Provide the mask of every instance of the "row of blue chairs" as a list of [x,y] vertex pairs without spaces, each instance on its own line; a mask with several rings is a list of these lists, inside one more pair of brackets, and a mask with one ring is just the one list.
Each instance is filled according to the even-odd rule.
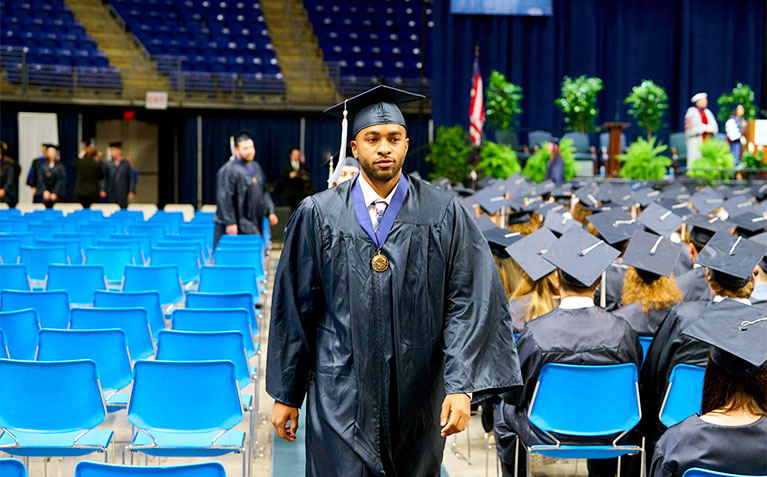
[[[74,475],[76,477],[135,477],[139,476],[146,477],[226,477],[225,468],[219,463],[211,462],[171,466],[144,467],[119,465],[84,461],[77,464]],[[27,471],[22,462],[16,459],[0,459],[0,475],[7,477],[27,477]]]

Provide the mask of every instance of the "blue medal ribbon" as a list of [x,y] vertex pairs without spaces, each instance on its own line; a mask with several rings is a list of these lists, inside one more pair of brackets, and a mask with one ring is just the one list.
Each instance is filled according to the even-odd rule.
[[371,219],[367,208],[367,204],[365,204],[359,181],[364,179],[358,173],[352,188],[351,195],[356,217],[359,224],[367,234],[380,252],[389,234],[400,209],[407,195],[409,184],[406,175],[402,172],[397,188],[391,200],[377,229],[374,231]]

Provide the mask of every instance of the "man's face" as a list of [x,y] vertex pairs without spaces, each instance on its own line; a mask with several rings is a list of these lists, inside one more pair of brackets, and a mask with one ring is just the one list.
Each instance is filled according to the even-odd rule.
[[347,181],[352,179],[357,172],[359,172],[358,168],[353,166],[345,165],[342,169],[338,179],[337,184],[340,184]]
[[52,147],[48,147],[45,152],[45,156],[48,160],[52,161],[56,159],[58,153],[57,149],[56,149]]
[[235,147],[235,149],[237,156],[246,162],[250,162],[254,160],[256,152],[253,140],[252,139],[248,139],[239,142]]
[[737,105],[735,113],[738,118],[739,116],[739,118],[744,116],[744,106],[742,105]]
[[109,147],[110,153],[110,157],[114,159],[122,159],[122,152],[121,148],[113,147]]
[[360,163],[362,171],[367,178],[379,182],[387,182],[396,177],[400,173],[409,145],[409,140],[406,136],[406,130],[403,126],[395,124],[383,124],[367,127],[359,132],[351,143],[353,155]]
[[41,148],[41,154],[43,157],[47,157],[47,146],[43,145]]
[[707,108],[708,104],[708,99],[706,98],[704,98],[699,100],[695,103],[698,108],[703,109]]
[[301,155],[299,150],[297,149],[293,149],[292,151],[291,149],[290,155],[289,157],[291,161],[299,161]]

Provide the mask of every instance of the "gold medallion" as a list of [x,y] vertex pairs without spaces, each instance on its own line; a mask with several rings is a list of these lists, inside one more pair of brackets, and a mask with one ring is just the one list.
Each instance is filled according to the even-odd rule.
[[387,270],[389,266],[389,261],[387,257],[383,255],[379,252],[372,258],[371,262],[372,268],[379,273]]
[[252,183],[254,184],[258,184],[258,179],[256,177],[252,177]]

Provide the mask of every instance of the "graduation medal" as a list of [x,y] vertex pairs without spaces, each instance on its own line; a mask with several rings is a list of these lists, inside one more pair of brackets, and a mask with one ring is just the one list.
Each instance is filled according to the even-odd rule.
[[371,261],[372,268],[377,272],[383,272],[387,270],[389,266],[389,261],[387,257],[382,254],[379,249],[378,252],[373,257]]

